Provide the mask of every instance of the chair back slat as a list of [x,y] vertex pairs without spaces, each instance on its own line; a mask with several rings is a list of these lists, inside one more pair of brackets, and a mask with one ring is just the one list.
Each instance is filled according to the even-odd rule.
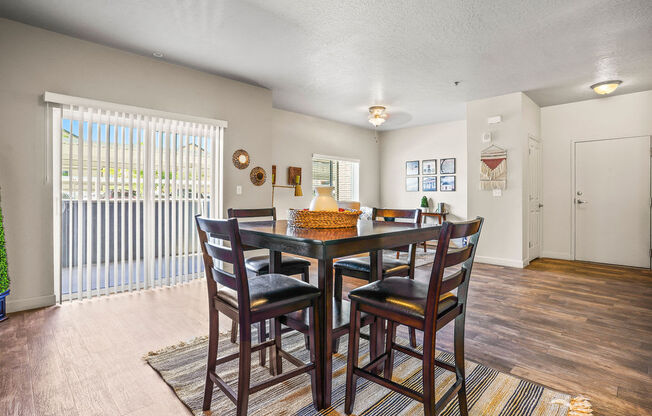
[[233,254],[232,249],[220,246],[207,242],[206,247],[208,253],[210,257],[232,264],[234,263]]
[[[478,217],[476,219],[458,223],[444,222],[441,228],[436,252],[429,283],[426,308],[426,327],[433,327],[433,334],[436,328],[436,321],[440,296],[445,293],[457,287],[457,294],[458,302],[465,309],[471,271],[484,218]],[[451,238],[462,238],[466,240],[466,247],[449,250]],[[443,278],[446,268],[460,266],[460,271],[450,276],[444,282]]]
[[[218,291],[217,283],[238,291],[238,303],[240,311],[250,311],[250,303],[248,282],[238,224],[237,219],[220,220],[203,218],[199,214],[195,217],[204,261],[210,307],[212,307]],[[208,238],[216,238],[229,243],[230,248],[210,242]],[[233,266],[233,273],[223,269],[224,262]]]
[[276,221],[276,210],[275,206],[270,208],[246,209],[239,209],[229,208],[227,211],[229,218],[252,218],[271,217]]
[[464,281],[466,273],[466,269],[462,266],[460,269],[445,278],[442,282],[441,293],[446,293],[451,291],[461,285]]
[[218,268],[214,266],[211,270],[212,270],[212,274],[213,278],[216,282],[229,288],[237,291],[237,287],[235,275],[227,272],[222,269]]
[[[229,208],[227,211],[229,218],[243,219],[262,218],[267,218],[271,217],[276,222],[276,210],[275,206],[270,208],[243,209],[239,209]],[[256,250],[260,248],[251,246],[243,245],[243,250],[246,251]]]
[[[382,217],[384,221],[392,221],[397,218],[404,219],[411,219],[410,223],[416,224],[421,223],[421,219],[422,211],[418,209],[409,210],[405,209],[393,209],[373,208],[372,213],[372,220],[375,221]],[[410,252],[410,248],[416,249],[416,244],[412,244],[414,245],[395,247],[391,249],[400,252]]]
[[475,234],[479,232],[481,226],[481,222],[474,220],[470,220],[468,221],[460,222],[456,222],[453,230],[451,236],[452,239],[456,239],[470,236]]
[[397,218],[404,219],[411,219],[413,223],[420,223],[421,219],[422,211],[418,209],[409,210],[407,209],[395,209],[373,208],[371,217],[375,222],[379,217],[395,219]]
[[449,249],[449,250],[445,258],[445,268],[454,266],[464,262],[472,255],[474,246],[468,243],[465,247],[453,249]]

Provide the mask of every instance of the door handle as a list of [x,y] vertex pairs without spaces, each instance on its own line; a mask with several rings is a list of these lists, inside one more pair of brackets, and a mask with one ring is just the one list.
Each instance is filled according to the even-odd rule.
[[544,205],[540,203],[538,205],[539,208],[542,208]]
[[589,201],[582,200],[578,198],[576,200],[577,205],[578,204],[587,204],[588,202]]

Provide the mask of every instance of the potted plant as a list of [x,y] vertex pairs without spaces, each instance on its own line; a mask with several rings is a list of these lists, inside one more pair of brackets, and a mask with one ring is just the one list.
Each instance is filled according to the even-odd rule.
[[0,205],[0,321],[6,320],[6,298],[9,294],[9,282],[7,258],[4,235],[2,210]]
[[427,212],[428,208],[429,208],[428,199],[425,195],[421,198],[421,202],[420,207],[423,212]]

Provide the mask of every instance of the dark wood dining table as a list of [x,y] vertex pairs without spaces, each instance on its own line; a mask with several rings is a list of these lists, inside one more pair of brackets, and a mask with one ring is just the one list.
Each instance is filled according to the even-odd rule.
[[319,364],[324,375],[322,386],[320,409],[328,408],[331,403],[332,381],[332,361],[333,347],[332,332],[333,324],[332,317],[333,295],[333,259],[369,252],[372,272],[371,281],[382,278],[382,250],[437,239],[441,226],[437,224],[414,224],[408,223],[359,220],[356,228],[334,229],[306,229],[290,227],[286,220],[268,221],[240,222],[241,239],[245,245],[268,249],[270,253],[270,273],[278,273],[280,269],[282,252],[316,259],[318,263],[318,286],[322,292],[320,307],[322,320],[321,353],[322,359]]

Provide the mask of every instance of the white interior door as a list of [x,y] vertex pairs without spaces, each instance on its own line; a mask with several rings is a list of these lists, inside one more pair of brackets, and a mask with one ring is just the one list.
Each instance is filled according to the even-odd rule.
[[529,253],[528,260],[532,260],[536,258],[540,257],[541,237],[541,209],[543,206],[541,198],[541,143],[532,138],[529,138],[529,160],[528,169],[529,183],[528,187],[529,201],[529,231],[528,235],[529,243]]
[[575,143],[575,194],[574,198],[575,216],[575,258],[579,260],[650,268],[650,136],[642,137],[589,141]]

